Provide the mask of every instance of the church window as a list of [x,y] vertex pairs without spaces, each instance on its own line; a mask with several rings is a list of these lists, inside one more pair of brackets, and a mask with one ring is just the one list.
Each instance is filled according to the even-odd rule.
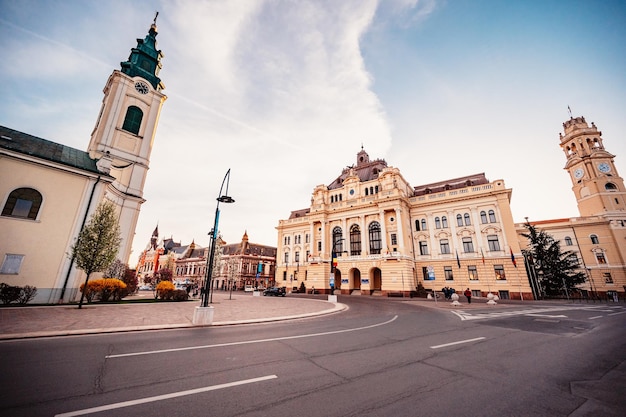
[[11,254],[5,254],[5,256],[2,264],[0,267],[0,274],[16,275],[19,274],[24,256],[25,255]]
[[488,223],[487,219],[487,215],[485,211],[481,211],[480,214],[481,219],[481,223],[484,224]]
[[361,236],[360,229],[358,225],[353,225],[350,229],[350,255],[352,256],[361,255]]
[[605,190],[609,191],[613,191],[617,190],[617,188],[615,184],[611,183],[607,183],[605,186]]
[[13,217],[36,220],[42,203],[42,196],[38,191],[31,188],[19,188],[14,190],[10,193],[2,211],[2,216]]
[[372,222],[369,226],[370,254],[381,254],[381,230],[379,222]]
[[140,128],[143,115],[142,111],[139,107],[135,106],[129,106],[127,110],[122,129],[136,135],[139,133]]
[[599,240],[597,235],[593,234],[591,236],[590,234],[590,239],[592,244],[599,244]]
[[567,236],[566,236],[564,240],[566,245],[568,246],[572,246],[573,243],[571,237]]

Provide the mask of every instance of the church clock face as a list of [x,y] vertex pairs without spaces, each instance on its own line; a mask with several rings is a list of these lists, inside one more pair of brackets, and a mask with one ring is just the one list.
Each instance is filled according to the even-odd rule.
[[146,83],[142,81],[139,81],[135,83],[135,90],[141,94],[146,94],[149,92],[149,88],[147,84]]
[[577,168],[574,172],[574,177],[577,179],[579,179],[583,177],[584,173],[583,169],[581,168]]
[[598,168],[601,172],[606,173],[610,172],[611,170],[609,164],[605,163],[600,163],[599,165],[598,163]]

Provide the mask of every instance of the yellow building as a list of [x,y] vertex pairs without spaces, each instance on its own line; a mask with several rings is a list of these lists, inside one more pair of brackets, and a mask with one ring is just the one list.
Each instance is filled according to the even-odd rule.
[[13,286],[36,286],[38,290],[34,303],[53,303],[73,300],[79,295],[78,288],[85,278],[83,272],[76,269],[70,254],[79,232],[89,219],[101,201],[108,200],[116,205],[122,240],[118,257],[124,264],[128,262],[140,208],[143,201],[143,190],[160,111],[166,97],[162,92],[164,87],[158,76],[162,54],[156,47],[157,26],[153,22],[145,39],[138,39],[136,48],[132,48],[128,61],[121,63],[121,70],[114,70],[105,85],[102,106],[86,152],[75,149],[5,127],[0,127],[0,200],[2,207],[0,218],[0,229],[3,238],[0,243],[0,282]]
[[[577,200],[580,217],[564,219],[528,221],[538,229],[543,230],[559,241],[562,249],[572,251],[577,256],[581,269],[587,276],[587,283],[580,287],[585,295],[611,296],[626,291],[626,190],[614,162],[614,156],[605,149],[602,138],[602,134],[592,122],[590,127],[583,117],[573,117],[563,124],[564,132],[559,135],[560,145],[565,154],[566,161],[564,169],[569,173],[572,183],[572,190]],[[541,268],[529,268],[529,274],[533,280],[541,278]],[[523,223],[516,225],[519,233],[527,233]],[[524,237],[520,236],[520,242],[524,249],[528,242]]]
[[314,287],[316,292],[367,295],[408,295],[421,283],[426,289],[439,291],[444,287],[454,288],[459,293],[469,287],[475,296],[484,296],[491,291],[503,298],[531,299],[532,291],[522,264],[516,265],[521,254],[510,207],[511,190],[506,188],[503,180],[488,181],[483,173],[413,188],[396,167],[390,167],[383,159],[371,160],[363,148],[357,155],[356,164],[344,169],[330,185],[320,185],[314,188],[310,207],[292,212],[289,219],[279,221],[276,283],[294,290],[303,281],[308,291]]

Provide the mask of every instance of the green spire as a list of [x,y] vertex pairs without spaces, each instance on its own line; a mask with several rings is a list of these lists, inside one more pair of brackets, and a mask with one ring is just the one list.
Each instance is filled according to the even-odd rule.
[[156,41],[157,31],[156,20],[158,16],[157,12],[148,34],[144,39],[137,39],[137,47],[131,49],[131,53],[127,62],[121,62],[121,71],[131,77],[139,76],[148,81],[155,89],[159,91],[165,88],[158,75],[162,65],[160,61],[163,56],[162,52],[156,49],[157,42]]

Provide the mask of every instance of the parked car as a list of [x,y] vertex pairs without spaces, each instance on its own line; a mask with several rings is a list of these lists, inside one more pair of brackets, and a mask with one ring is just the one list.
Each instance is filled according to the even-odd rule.
[[246,292],[252,292],[254,291],[254,287],[251,285],[245,285],[244,290]]
[[268,295],[272,296],[280,296],[284,297],[286,295],[286,291],[285,287],[272,287],[267,289],[263,292],[264,297]]

